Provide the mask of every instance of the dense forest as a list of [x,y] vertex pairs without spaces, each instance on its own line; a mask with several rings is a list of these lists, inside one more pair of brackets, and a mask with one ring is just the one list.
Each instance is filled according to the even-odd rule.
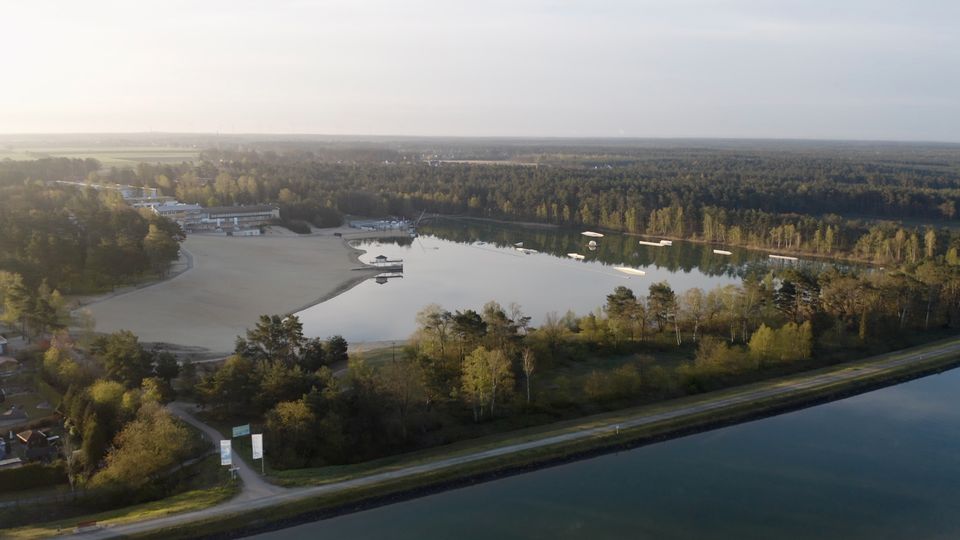
[[[141,167],[125,180],[157,187],[183,201],[210,204],[280,203],[284,218],[309,221],[320,227],[338,224],[340,213],[370,216],[398,215],[416,218],[423,212],[537,222],[779,250],[854,258],[882,263],[916,262],[924,251],[957,256],[957,244],[946,229],[954,221],[960,190],[960,159],[948,152],[913,156],[909,152],[883,158],[797,152],[660,152],[648,159],[610,160],[619,166],[584,165],[590,161],[550,163],[536,166],[420,160],[331,162],[307,151],[295,153],[207,151],[200,165]],[[906,225],[877,220],[906,220]],[[926,222],[925,228],[908,224]]]
[[183,234],[175,223],[148,212],[137,211],[124,203],[117,194],[54,184],[49,181],[87,173],[99,166],[92,160],[44,159],[30,162],[0,161],[0,270],[20,275],[26,287],[34,290],[43,283],[64,293],[98,291],[147,276],[164,274],[172,261],[176,259]]

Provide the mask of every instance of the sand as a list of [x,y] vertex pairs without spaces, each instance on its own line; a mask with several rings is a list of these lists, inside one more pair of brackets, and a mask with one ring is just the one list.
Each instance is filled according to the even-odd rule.
[[[255,237],[231,237],[207,235],[190,235],[181,248],[192,261],[192,266],[169,280],[95,301],[85,306],[94,314],[97,332],[112,332],[123,329],[136,333],[142,342],[163,344],[181,352],[205,356],[228,354],[233,348],[235,338],[254,325],[261,314],[289,314],[332,297],[376,274],[375,270],[355,270],[363,265],[356,258],[362,251],[347,246],[342,238],[327,232],[311,235],[273,234]],[[345,237],[355,238],[363,236],[340,228]]]

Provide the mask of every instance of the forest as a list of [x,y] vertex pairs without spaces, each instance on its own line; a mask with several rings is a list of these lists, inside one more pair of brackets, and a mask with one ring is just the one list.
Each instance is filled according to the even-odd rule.
[[152,213],[131,208],[116,194],[53,184],[54,179],[73,178],[72,173],[82,173],[94,167],[89,160],[46,159],[29,162],[0,161],[0,271],[18,274],[26,287],[34,290],[42,284],[65,293],[98,292],[147,277],[163,277],[172,261],[178,258],[179,243],[185,236],[175,223]]

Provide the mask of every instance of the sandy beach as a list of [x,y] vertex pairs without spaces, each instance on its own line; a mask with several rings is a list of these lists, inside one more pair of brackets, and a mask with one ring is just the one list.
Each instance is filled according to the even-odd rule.
[[[105,333],[125,329],[136,333],[142,342],[176,345],[175,349],[200,355],[226,354],[232,351],[235,338],[254,324],[260,314],[282,314],[291,313],[332,297],[376,274],[376,270],[355,270],[362,265],[357,258],[362,251],[347,246],[342,238],[329,231],[305,236],[278,233],[255,237],[231,237],[207,235],[190,235],[181,247],[192,260],[192,267],[168,280],[93,302],[86,306],[96,319],[96,331]],[[366,237],[352,229],[338,229],[346,238]]]

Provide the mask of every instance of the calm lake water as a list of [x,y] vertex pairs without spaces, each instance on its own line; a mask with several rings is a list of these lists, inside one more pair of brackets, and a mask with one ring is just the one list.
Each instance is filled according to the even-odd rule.
[[[434,302],[449,310],[479,309],[493,299],[506,308],[515,301],[536,326],[550,311],[563,315],[568,309],[583,315],[605,304],[605,297],[620,285],[631,287],[637,295],[645,295],[650,284],[666,280],[678,293],[696,286],[708,290],[720,284],[739,283],[746,272],[765,270],[771,263],[766,253],[737,249],[729,256],[712,254],[712,246],[681,242],[668,247],[639,246],[638,238],[612,234],[598,240],[597,250],[589,250],[586,238],[576,231],[534,229],[504,225],[451,223],[422,227],[420,237],[357,243],[367,253],[360,258],[368,263],[378,255],[404,260],[404,275],[381,284],[371,279],[338,296],[299,313],[306,335],[320,337],[341,333],[350,342],[406,339],[415,329],[415,314],[426,305]],[[647,275],[634,277],[613,269],[619,265],[642,269]],[[525,255],[513,247],[517,242],[540,253]],[[586,257],[582,262],[570,258],[565,254],[578,252]],[[799,264],[822,264],[808,261]]]
[[756,539],[777,538],[960,538],[960,392],[960,370],[953,371],[802,411],[447,492],[423,498],[261,535],[255,538],[282,540],[323,538],[376,539],[455,538],[459,539],[522,538],[565,539],[625,538],[687,539],[720,538]]

